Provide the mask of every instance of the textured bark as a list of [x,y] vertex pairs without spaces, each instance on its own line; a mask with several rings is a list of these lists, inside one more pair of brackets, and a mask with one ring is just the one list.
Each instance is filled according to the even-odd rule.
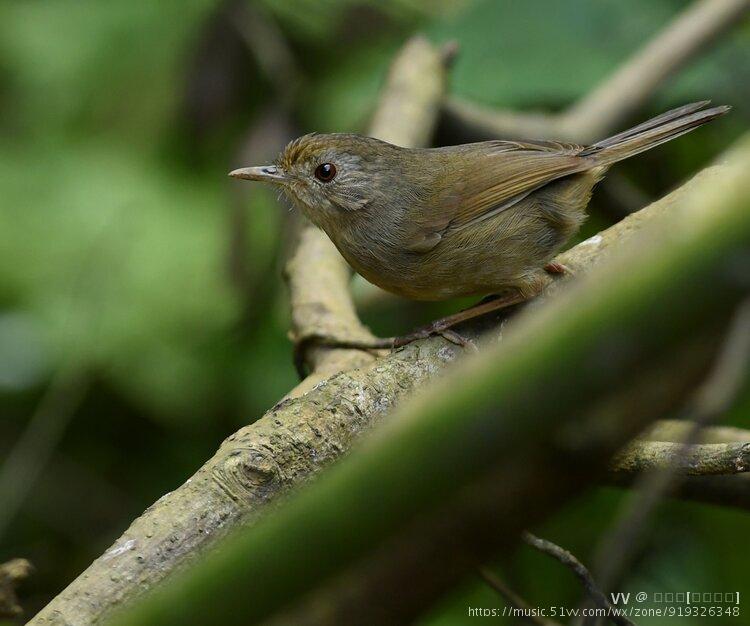
[[[739,428],[726,426],[711,426],[702,428],[694,435],[692,422],[673,420],[662,420],[657,422],[613,458],[609,468],[610,472],[620,475],[620,479],[624,481],[626,475],[634,475],[656,469],[675,469],[678,474],[693,476],[730,475],[744,473],[750,471],[750,431]],[[688,435],[695,441],[686,445],[683,440]]]
[[722,443],[691,445],[669,442],[639,442],[630,445],[613,459],[610,471],[623,474],[636,474],[657,469],[673,468],[681,474],[694,475],[723,475],[747,472],[750,467],[750,442],[742,443]]
[[651,362],[634,380],[624,380],[618,392],[591,406],[577,418],[566,420],[554,412],[549,415],[560,423],[537,432],[533,440],[512,450],[504,450],[497,468],[485,478],[471,485],[426,518],[420,518],[357,565],[344,571],[332,582],[306,599],[301,605],[273,620],[273,626],[337,626],[411,623],[439,597],[457,584],[470,572],[500,551],[512,548],[517,542],[519,533],[554,513],[559,507],[590,486],[600,481],[614,449],[650,420],[680,406],[708,369],[719,337],[710,332],[660,361]]
[[[688,475],[684,476],[674,492],[669,496],[693,501],[745,509],[750,509],[750,475],[747,471],[739,474],[729,471],[723,472],[719,475],[689,475],[691,467],[687,466]],[[705,466],[710,459],[710,467],[715,467],[715,453],[722,450],[716,448],[712,448],[712,444],[723,444],[729,446],[723,451],[730,451],[730,455],[719,455],[719,459],[723,459],[729,462],[718,466],[728,470],[735,468],[732,464],[733,456],[732,451],[741,452],[750,442],[750,431],[738,428],[725,426],[712,426],[701,429],[696,438],[698,443],[691,448],[692,456],[698,465]],[[680,442],[694,428],[690,422],[671,420],[662,420],[652,426],[639,438],[646,443]],[[619,471],[615,468],[609,468],[616,470],[609,473],[608,481],[615,486],[628,487],[638,479],[639,473],[632,474]],[[653,460],[651,452],[645,451],[645,456]]]

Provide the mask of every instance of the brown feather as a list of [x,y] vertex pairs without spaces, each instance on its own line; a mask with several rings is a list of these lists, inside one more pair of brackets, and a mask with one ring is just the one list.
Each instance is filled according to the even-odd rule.
[[[291,142],[273,167],[240,170],[241,177],[279,184],[312,221],[325,231],[352,267],[366,279],[392,292],[415,299],[436,300],[459,296],[516,291],[525,296],[532,295],[544,274],[544,266],[581,226],[593,187],[612,164],[671,140],[725,113],[729,107],[705,108],[708,102],[698,102],[675,109],[589,146],[547,141],[494,141],[432,149],[406,149],[366,137],[344,134],[308,135]],[[317,167],[330,162],[337,170],[336,178],[326,182],[317,178]]]
[[[467,227],[512,207],[530,193],[553,180],[589,169],[595,165],[590,159],[576,156],[584,147],[578,145],[547,142],[491,141],[428,151],[434,162],[435,171],[445,172],[439,189],[429,207],[413,230],[413,239],[418,249],[428,251],[423,242],[427,240],[436,244],[441,240],[436,234],[444,235],[446,230],[455,230]],[[460,150],[462,167],[457,177],[450,166]]]

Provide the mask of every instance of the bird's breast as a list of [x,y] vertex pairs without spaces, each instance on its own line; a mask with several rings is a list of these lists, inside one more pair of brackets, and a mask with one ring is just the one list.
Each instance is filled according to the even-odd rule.
[[386,233],[380,232],[375,237],[371,231],[365,232],[359,231],[353,232],[340,229],[330,238],[352,268],[369,282],[387,291],[409,299],[429,301],[442,300],[465,294],[466,281],[449,280],[450,271],[437,257],[413,252],[406,249],[405,243],[398,233]]

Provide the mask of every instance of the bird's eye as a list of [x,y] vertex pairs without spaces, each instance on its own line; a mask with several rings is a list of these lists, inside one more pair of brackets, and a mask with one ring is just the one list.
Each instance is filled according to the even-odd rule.
[[336,175],[336,167],[331,163],[324,163],[317,166],[314,174],[317,179],[322,182],[329,182],[333,180]]

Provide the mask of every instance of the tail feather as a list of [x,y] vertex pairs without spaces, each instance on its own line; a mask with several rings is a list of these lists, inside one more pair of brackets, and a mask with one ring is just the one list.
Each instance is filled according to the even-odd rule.
[[611,146],[637,134],[682,117],[704,108],[710,103],[710,99],[698,102],[692,103],[673,109],[648,120],[634,127],[598,142],[590,147],[592,148],[602,148]]
[[678,137],[726,113],[732,107],[720,106],[702,110],[710,101],[703,101],[690,104],[667,112],[625,131],[596,143],[582,150],[578,155],[592,158],[598,166],[607,166],[645,151]]

